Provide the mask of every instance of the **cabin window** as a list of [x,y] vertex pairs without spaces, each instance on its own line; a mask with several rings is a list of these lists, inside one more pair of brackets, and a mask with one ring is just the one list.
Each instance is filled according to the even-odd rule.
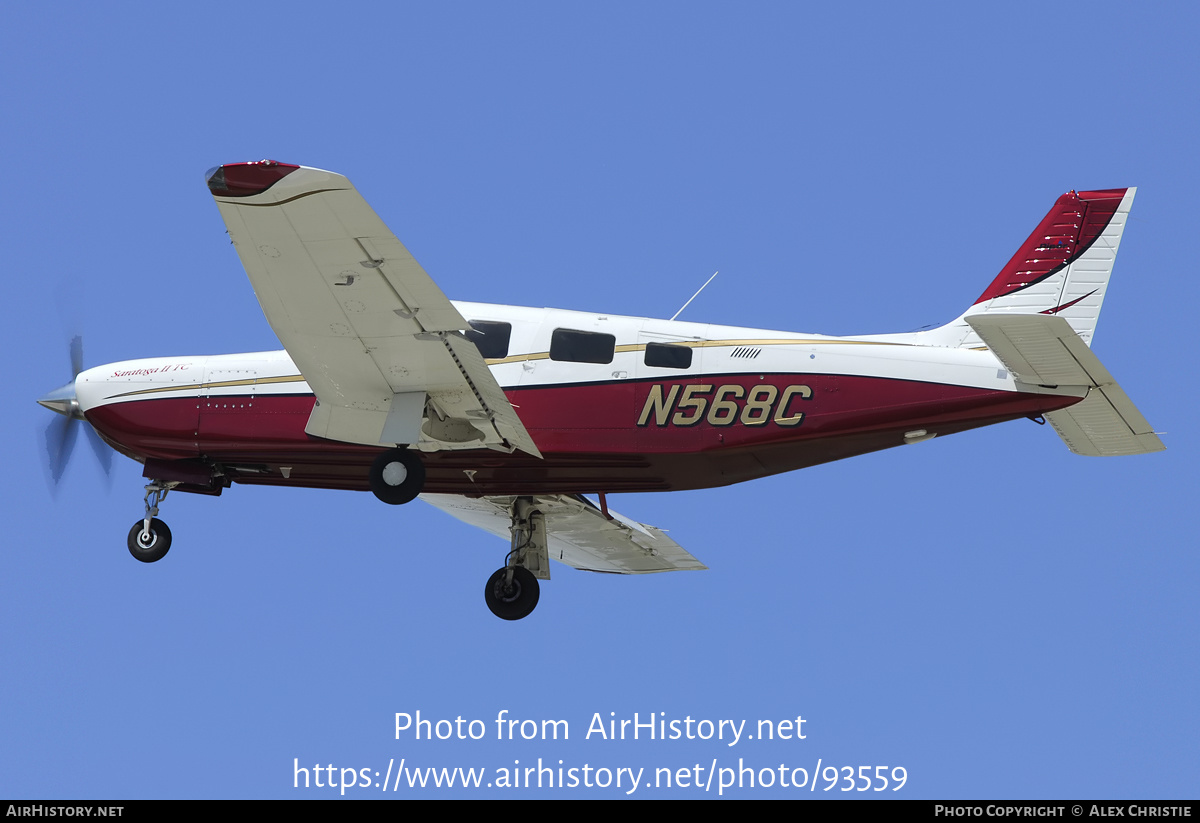
[[512,327],[510,323],[502,322],[471,320],[469,324],[470,328],[466,332],[466,338],[475,344],[482,356],[486,359],[499,359],[507,357],[509,348]]
[[610,334],[564,329],[556,329],[551,336],[550,359],[558,361],[562,361],[607,364],[613,361],[615,349],[615,336]]
[[693,351],[691,347],[678,345],[658,343],[647,343],[644,358],[645,365],[654,367],[680,369],[689,369],[692,363]]

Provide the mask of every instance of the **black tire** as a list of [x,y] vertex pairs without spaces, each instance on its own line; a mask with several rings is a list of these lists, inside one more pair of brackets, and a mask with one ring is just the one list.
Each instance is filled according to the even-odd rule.
[[171,545],[172,537],[170,530],[164,522],[152,517],[149,530],[150,540],[144,544],[141,539],[144,525],[144,520],[138,520],[130,530],[127,541],[128,549],[134,558],[145,563],[152,563],[158,561],[167,554]]
[[508,568],[501,568],[490,577],[485,588],[485,597],[488,607],[494,615],[506,620],[519,620],[530,614],[538,603],[540,592],[538,580],[530,571],[522,567],[514,567],[511,588],[505,592],[505,579]]
[[404,504],[416,498],[423,488],[425,480],[425,468],[419,457],[414,453],[406,449],[393,449],[379,455],[374,461],[369,472],[369,484],[372,491],[379,500],[392,505]]

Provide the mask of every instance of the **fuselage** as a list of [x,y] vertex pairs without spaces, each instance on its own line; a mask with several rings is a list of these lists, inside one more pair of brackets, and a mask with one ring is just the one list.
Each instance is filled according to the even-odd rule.
[[[426,492],[486,495],[647,491],[719,486],[1065,407],[1078,398],[1023,392],[990,351],[920,345],[920,334],[836,337],[558,310],[456,302],[455,307],[475,326],[474,339],[543,457],[485,449],[437,450],[432,443],[421,446],[427,470]],[[80,409],[106,440],[134,459],[213,467],[230,482],[367,489],[365,469],[380,449],[328,440],[304,432],[316,398],[286,351],[245,354],[141,359],[89,369],[75,380]]]

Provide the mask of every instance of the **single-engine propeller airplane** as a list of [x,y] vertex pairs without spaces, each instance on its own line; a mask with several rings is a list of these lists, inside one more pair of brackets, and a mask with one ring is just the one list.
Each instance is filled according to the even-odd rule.
[[158,509],[170,490],[217,495],[234,483],[370,490],[385,503],[402,504],[419,497],[450,514],[511,541],[505,563],[484,587],[487,606],[501,619],[520,620],[535,608],[552,558],[580,570],[630,574],[706,568],[662,531],[621,516],[606,506],[610,493],[693,489],[726,485],[1018,418],[1047,419],[1073,452],[1089,455],[1126,455],[1162,450],[1162,442],[1089,348],[1135,189],[1065,193],[977,300],[960,317],[939,328],[909,333],[837,337],[600,314],[450,301],[343,175],[285,163],[261,160],[210,169],[206,180],[264,312],[285,351],[233,355],[151,358],[84,369],[73,344],[74,380],[37,402],[72,419],[86,421],[114,449],[144,464],[146,510],[127,535],[131,555],[147,564],[162,559],[172,542]]

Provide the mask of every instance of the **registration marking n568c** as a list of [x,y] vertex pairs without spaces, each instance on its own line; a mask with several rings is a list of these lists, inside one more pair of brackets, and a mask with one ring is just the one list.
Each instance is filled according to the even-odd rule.
[[794,399],[811,400],[812,390],[806,385],[789,385],[781,391],[775,386],[767,384],[756,386],[748,390],[740,384],[726,384],[715,387],[710,384],[670,385],[655,384],[651,387],[637,423],[638,427],[647,427],[652,421],[655,426],[689,427],[704,421],[713,426],[728,426],[738,422],[745,426],[761,426],[770,423],[790,428],[803,422],[804,412],[791,412],[790,407]]

